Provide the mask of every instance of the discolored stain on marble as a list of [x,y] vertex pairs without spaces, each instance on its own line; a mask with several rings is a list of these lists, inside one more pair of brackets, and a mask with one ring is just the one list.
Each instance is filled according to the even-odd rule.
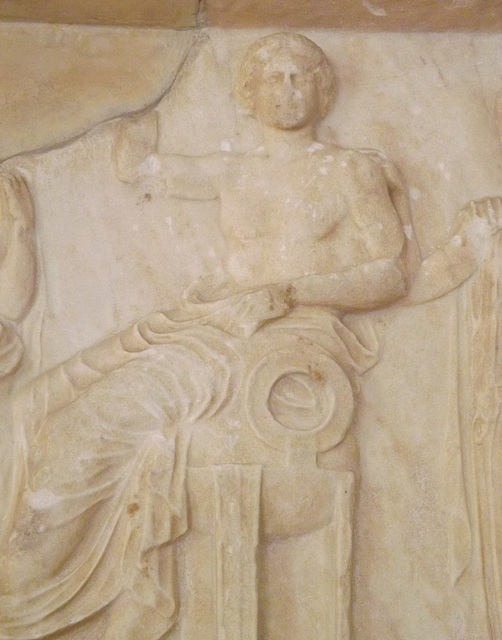
[[193,39],[193,34],[154,30],[79,27],[73,26],[0,23],[0,159],[16,154],[58,144],[82,133],[94,125],[127,110],[135,111],[156,100],[171,84]]
[[261,27],[265,26],[301,28],[329,28],[374,31],[468,31],[478,30],[496,32],[502,30],[502,6],[498,0],[362,0],[337,0],[333,2],[322,0],[258,0],[254,2],[247,0],[206,0],[205,7],[209,24],[230,27]]
[[20,20],[34,22],[61,23],[66,24],[89,24],[143,26],[163,26],[171,28],[188,28],[196,26],[199,0],[143,0],[139,2],[135,0],[108,0],[104,2],[97,0],[52,0],[41,2],[34,0],[1,0],[0,5],[0,19],[7,20]]

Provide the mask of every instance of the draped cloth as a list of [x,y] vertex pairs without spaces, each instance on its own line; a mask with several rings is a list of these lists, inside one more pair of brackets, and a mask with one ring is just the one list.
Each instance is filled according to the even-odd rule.
[[461,346],[464,368],[461,377],[464,387],[463,447],[468,455],[464,469],[465,481],[468,490],[472,495],[471,526],[477,526],[481,545],[482,571],[489,628],[493,638],[502,638],[502,411],[502,236],[499,232],[493,236],[481,263],[479,270],[462,291],[462,311],[466,326]]
[[[0,639],[5,640],[28,640],[45,637],[83,622],[92,629],[102,616],[112,615],[113,607],[120,599],[135,609],[138,620],[147,621],[136,634],[122,637],[156,640],[169,631],[176,622],[177,606],[173,542],[187,531],[186,467],[191,431],[223,408],[232,391],[232,377],[239,367],[239,346],[245,338],[233,336],[214,326],[214,316],[173,321],[166,312],[152,314],[104,343],[83,352],[33,381],[21,391],[16,404],[16,421],[23,429],[26,474],[19,483],[18,505],[12,511],[3,575],[15,572],[17,559],[35,568],[32,579],[6,581],[7,586],[0,598]],[[377,361],[376,351],[358,341],[354,334],[326,309],[298,308],[282,319],[266,324],[260,331],[288,331],[325,345],[345,370],[361,373]],[[115,638],[96,629],[83,637]],[[225,313],[232,314],[232,302],[222,304]]]

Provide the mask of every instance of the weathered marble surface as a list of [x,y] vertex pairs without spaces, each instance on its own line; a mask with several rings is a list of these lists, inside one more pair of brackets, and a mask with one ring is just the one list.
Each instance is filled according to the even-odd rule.
[[123,25],[140,27],[144,26],[163,27],[172,29],[191,28],[198,26],[197,15],[200,9],[200,0],[171,0],[167,3],[160,0],[146,0],[140,3],[133,0],[124,0],[120,2],[91,0],[84,2],[80,0],[50,0],[43,3],[33,2],[29,0],[0,0],[0,19],[5,20],[51,23],[97,25]]
[[241,27],[246,26],[262,27],[278,25],[291,28],[328,28],[370,31],[396,31],[400,32],[413,31],[470,31],[477,30],[495,32],[500,30],[502,15],[500,4],[495,0],[402,0],[387,0],[380,2],[345,0],[336,0],[329,2],[322,0],[260,0],[252,3],[245,0],[206,0],[202,10],[202,16],[206,18],[211,26]]
[[[343,322],[357,333],[372,327],[379,350],[378,363],[362,375],[351,432],[359,444],[360,463],[350,467],[361,479],[356,506],[353,558],[352,623],[354,638],[500,638],[497,604],[500,575],[499,503],[496,490],[501,446],[495,434],[498,410],[497,383],[497,242],[483,238],[472,249],[491,245],[475,275],[462,287],[432,302],[411,306],[400,304],[346,316]],[[10,421],[9,400],[30,381],[62,362],[83,376],[76,355],[131,325],[148,312],[176,307],[184,289],[200,277],[225,271],[225,235],[221,229],[219,200],[171,198],[168,186],[153,174],[146,180],[125,174],[119,158],[142,158],[156,132],[150,108],[130,137],[130,120],[114,120],[55,150],[12,158],[3,165],[6,172],[24,176],[34,205],[38,271],[36,294],[29,312],[4,313],[26,347],[23,364],[2,386],[3,482],[12,489],[12,466],[19,474],[13,430],[28,422],[26,403]],[[502,193],[502,172],[495,103],[502,84],[497,37],[447,36],[368,36],[321,31],[309,34],[334,63],[337,89],[335,106],[318,128],[316,139],[348,148],[377,148],[396,164],[407,187],[413,228],[423,259],[455,233],[459,211],[470,201]],[[251,447],[252,456],[221,458],[222,444],[203,435],[194,441],[192,472],[189,457],[188,485],[201,502],[191,504],[192,529],[187,536],[182,516],[164,540],[181,536],[186,572],[181,580],[180,607],[188,628],[185,637],[176,627],[170,638],[196,637],[197,625],[207,621],[190,597],[191,559],[202,572],[203,597],[211,598],[212,572],[202,560],[208,554],[203,535],[211,516],[203,505],[216,503],[222,545],[232,546],[227,532],[240,527],[252,548],[259,536],[272,540],[263,551],[260,634],[273,640],[288,632],[287,607],[291,605],[298,633],[305,634],[302,604],[315,602],[315,590],[287,601],[296,577],[286,565],[291,558],[313,571],[309,585],[317,579],[315,565],[324,566],[318,538],[295,550],[274,548],[273,510],[257,526],[256,487],[261,481],[263,495],[297,495],[286,474],[259,478],[259,466],[273,466],[266,454]],[[199,35],[170,90],[156,108],[158,123],[158,152],[195,156],[219,152],[244,153],[262,143],[260,123],[236,107],[232,91],[245,50],[262,33],[209,31]],[[72,404],[77,416],[106,405],[116,383],[131,391],[139,378],[136,395],[146,394],[165,369],[156,361],[142,367],[140,359],[94,390],[95,397]],[[324,602],[334,588],[326,582],[315,617],[319,638],[331,637],[322,625],[332,610]],[[240,525],[225,506],[236,495],[248,502],[249,522]],[[132,431],[124,459],[142,447],[146,417]],[[128,624],[120,606],[98,623],[120,630]],[[205,454],[214,465],[223,463],[210,486],[199,472]],[[79,455],[78,420],[74,419],[74,452],[66,439],[64,454]],[[106,119],[110,109],[104,96],[81,108],[88,113],[99,103]],[[350,523],[350,508],[337,501],[338,522]],[[273,604],[280,588],[274,580],[285,575],[284,605]],[[178,354],[186,367],[195,367],[204,381],[204,365]],[[153,497],[146,489],[150,509],[172,522]],[[317,470],[308,472],[299,487],[315,486]],[[186,34],[170,34],[180,52],[186,45]],[[107,368],[97,352],[88,352],[97,370]],[[231,607],[228,619],[219,620],[220,630],[236,624]],[[93,437],[89,416],[83,420],[82,437]],[[169,332],[165,326],[147,325],[153,336]],[[249,349],[260,354],[259,338],[249,338]],[[472,215],[489,219],[486,202]],[[240,568],[252,585],[252,562]],[[270,628],[265,612],[275,608],[276,615]],[[116,467],[110,466],[111,484],[119,482]],[[30,218],[29,200],[23,194],[25,215]],[[79,626],[68,637],[86,637]],[[1,510],[7,515],[12,505],[4,499]],[[63,468],[53,477],[66,483]],[[171,605],[166,600],[161,606],[165,617]],[[46,432],[57,434],[57,419]],[[156,70],[155,81],[162,87],[162,74]],[[136,500],[127,502],[134,517]],[[173,494],[171,508],[182,500]],[[73,133],[82,129],[80,117]],[[402,234],[412,236],[405,223]],[[497,219],[486,224],[495,230]],[[113,555],[104,561],[113,566]]]
[[144,0],[140,3],[132,0],[46,0],[42,3],[29,0],[0,0],[0,19],[34,21],[68,24],[97,24],[135,26],[149,26],[171,28],[191,28],[203,26],[254,27],[274,26],[284,28],[330,28],[375,31],[418,31],[439,30],[499,32],[502,24],[502,12],[499,0],[387,0],[377,2],[346,0],[268,0],[172,0],[165,2],[158,0]]
[[123,30],[104,27],[91,29],[72,26],[12,23],[0,23],[0,103],[2,111],[0,122],[0,156],[2,160],[12,155],[42,148],[51,148],[83,133],[95,125],[126,111],[140,110],[153,102],[171,85],[195,35],[192,31],[178,32],[163,30]]

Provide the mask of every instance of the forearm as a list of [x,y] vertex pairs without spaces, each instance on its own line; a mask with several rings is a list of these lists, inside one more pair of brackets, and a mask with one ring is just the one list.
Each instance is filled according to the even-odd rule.
[[410,305],[419,304],[439,298],[457,287],[470,277],[477,267],[477,260],[476,255],[468,245],[458,250],[449,243],[435,251],[421,263],[411,284],[406,303]]
[[153,178],[163,184],[165,190],[172,197],[190,200],[212,200],[218,198],[219,194],[215,186],[214,177],[211,173],[210,160],[206,157],[192,157],[176,154],[164,154],[154,153],[145,158],[138,168],[138,178],[148,179]]
[[119,123],[112,153],[116,173],[120,180],[126,183],[132,183],[142,180],[153,179],[156,184],[161,184],[168,195],[184,199],[201,200],[208,200],[217,198],[219,194],[215,188],[214,173],[215,165],[214,156],[191,157],[180,154],[168,154],[158,153],[157,146],[158,134],[156,112],[150,112],[142,116],[125,120]]
[[474,273],[478,265],[488,238],[492,232],[488,223],[483,219],[477,216],[474,208],[463,210],[460,214],[452,234],[439,248],[434,251],[421,263],[412,280],[406,301],[408,305],[419,304],[439,298],[458,287]]
[[298,304],[331,306],[341,309],[353,311],[370,310],[388,305],[400,299],[406,295],[407,288],[405,275],[399,259],[381,259],[356,266],[344,271],[335,273],[307,276],[291,282],[296,291],[294,300]]

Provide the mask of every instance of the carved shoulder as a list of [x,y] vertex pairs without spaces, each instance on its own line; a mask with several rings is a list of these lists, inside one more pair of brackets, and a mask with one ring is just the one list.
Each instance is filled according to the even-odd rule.
[[387,182],[388,186],[391,191],[398,190],[406,191],[406,185],[399,171],[394,163],[387,155],[380,151],[373,149],[362,149],[358,151],[371,160],[374,165],[378,166],[383,173]]
[[391,163],[387,165],[378,152],[354,151],[350,156],[355,182],[353,186],[351,214],[367,247],[371,259],[379,259],[398,258],[402,253],[405,243],[405,235],[403,229],[403,223],[407,213],[400,210],[406,205],[393,197],[393,183],[389,182],[388,174],[392,177]]

